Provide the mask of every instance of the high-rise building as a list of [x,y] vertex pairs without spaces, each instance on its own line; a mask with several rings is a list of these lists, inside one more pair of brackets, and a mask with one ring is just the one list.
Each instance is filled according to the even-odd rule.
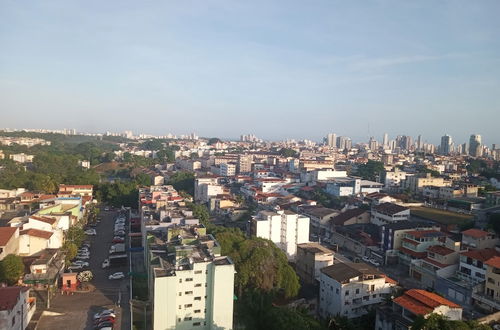
[[451,153],[452,141],[452,137],[446,134],[447,135],[442,136],[441,139],[440,149],[439,149],[441,154],[445,155],[449,155]]
[[418,151],[422,151],[423,147],[423,144],[421,135],[418,135],[416,146],[416,150]]
[[469,144],[469,155],[473,156],[474,157],[479,157],[482,155],[481,142],[481,135],[476,134],[472,134],[470,137]]
[[206,234],[206,228],[202,225],[171,226],[166,233],[162,231],[148,231],[148,240],[145,247],[145,252],[149,281],[150,299],[152,303],[153,319],[153,329],[233,329],[234,275],[235,271],[233,262],[229,257],[221,256],[221,249],[220,245],[211,234]]
[[336,147],[336,144],[337,138],[335,133],[328,133],[326,141],[328,146],[331,147]]
[[386,133],[384,133],[383,138],[383,147],[384,149],[388,147],[388,134]]
[[372,151],[376,151],[378,146],[378,142],[372,137],[371,137],[368,143],[369,147],[370,150]]

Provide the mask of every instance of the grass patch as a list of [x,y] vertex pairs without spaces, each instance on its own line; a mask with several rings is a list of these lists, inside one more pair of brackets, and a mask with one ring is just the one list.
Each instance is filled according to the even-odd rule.
[[435,221],[439,223],[447,225],[450,224],[464,225],[472,221],[473,216],[444,210],[431,208],[419,207],[415,207],[410,209],[411,215],[412,215],[426,219]]

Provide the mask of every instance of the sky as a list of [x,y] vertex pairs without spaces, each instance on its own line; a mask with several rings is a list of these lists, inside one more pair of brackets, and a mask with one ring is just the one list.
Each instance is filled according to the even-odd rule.
[[303,138],[319,140],[330,132],[351,137],[356,141],[367,141],[371,135],[380,140],[386,131],[391,139],[398,135],[422,136],[425,141],[438,144],[440,136],[449,133],[457,143],[464,143],[472,133],[482,134],[485,144],[500,143],[500,3],[496,0],[423,0],[419,1],[383,0],[344,1],[330,0],[297,1],[293,0],[238,1],[188,0],[138,1],[120,0],[54,1],[0,0],[0,128],[75,128],[80,131],[96,132],[129,130],[158,135],[196,133],[200,136],[230,138],[252,133],[263,139]]

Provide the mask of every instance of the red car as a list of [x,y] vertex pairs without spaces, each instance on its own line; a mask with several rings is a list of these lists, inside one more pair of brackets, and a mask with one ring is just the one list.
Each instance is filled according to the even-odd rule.
[[112,240],[112,243],[122,243],[126,242],[122,239],[116,238]]

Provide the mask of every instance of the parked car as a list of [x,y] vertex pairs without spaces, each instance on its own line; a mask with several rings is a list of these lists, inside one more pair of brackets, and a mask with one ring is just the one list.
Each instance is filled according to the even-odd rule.
[[375,266],[377,267],[381,266],[379,265],[381,264],[374,259],[370,259],[370,260],[369,262]]
[[95,229],[89,229],[85,231],[85,234],[88,235],[96,235],[97,233]]
[[82,266],[87,267],[89,266],[89,263],[82,260],[77,260],[73,262],[73,265],[81,264]]
[[112,243],[124,243],[125,241],[124,239],[120,237],[121,238],[114,238],[112,241]]
[[77,254],[76,259],[80,259],[85,260],[90,259],[90,255],[86,254],[87,255],[78,255]]
[[108,211],[111,209],[109,207],[105,207],[104,210],[104,211]]
[[110,322],[114,324],[115,322],[115,318],[111,316],[107,315],[108,316],[102,316],[94,321],[94,324],[100,324],[106,322]]
[[113,309],[106,309],[101,312],[97,313],[94,314],[94,320],[99,319],[101,317],[105,316],[109,316],[116,317]]
[[114,234],[115,235],[125,235],[126,234],[124,230],[117,230],[119,231],[115,231]]
[[113,323],[108,321],[105,321],[100,323],[95,326],[95,329],[99,329],[100,330],[106,328],[113,327]]
[[68,269],[69,270],[79,270],[84,268],[85,267],[81,264],[73,264],[69,266]]
[[102,264],[102,268],[105,269],[103,268],[108,268],[110,266],[110,262],[109,259],[105,259]]
[[108,277],[110,280],[123,279],[125,276],[123,272],[118,272],[113,274],[112,274]]
[[362,260],[366,262],[370,262],[370,260],[367,256],[363,256],[362,259]]

